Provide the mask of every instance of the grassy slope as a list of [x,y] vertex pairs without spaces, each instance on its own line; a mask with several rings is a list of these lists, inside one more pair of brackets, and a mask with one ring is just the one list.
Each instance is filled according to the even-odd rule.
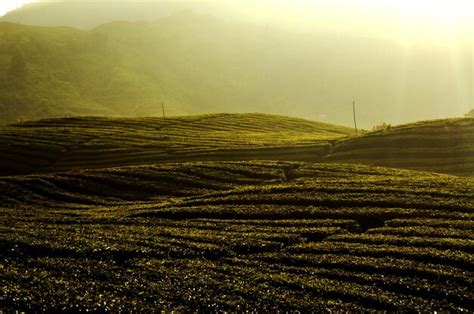
[[[451,103],[453,108],[462,108],[463,104],[453,103],[458,92],[449,63],[442,57],[444,52],[434,52],[428,56],[421,51],[407,60],[403,48],[395,43],[373,39],[323,34],[307,34],[279,31],[242,23],[230,23],[210,17],[187,13],[180,13],[151,23],[139,22],[112,22],[87,31],[63,27],[35,27],[0,22],[0,123],[16,122],[17,118],[32,119],[84,115],[149,116],[161,114],[161,102],[165,102],[169,115],[198,114],[213,112],[262,112],[319,119],[324,116],[330,121],[340,124],[351,124],[350,104],[354,95],[364,95],[364,113],[358,122],[364,126],[370,126],[376,121],[392,122],[417,120],[421,112],[427,118],[438,112],[447,116],[458,114],[444,104]],[[406,76],[403,70],[410,74],[404,92],[405,104],[398,104],[400,79]],[[22,55],[24,68],[20,75],[10,71],[13,59]],[[411,104],[416,104],[419,110],[411,110]]]
[[217,114],[199,116],[171,117],[165,120],[157,118],[75,118],[44,120],[13,125],[0,129],[0,175],[10,175],[75,169],[147,164],[161,162],[220,160],[253,160],[257,159],[344,162],[378,165],[461,175],[472,175],[474,171],[474,119],[435,120],[396,127],[388,131],[372,133],[357,138],[351,137],[352,129],[294,118],[259,114]]
[[399,126],[386,131],[371,133],[361,137],[340,141],[334,148],[328,159],[335,162],[350,162],[383,166],[432,171],[462,175],[474,175],[474,118],[438,120],[421,122]]
[[353,132],[348,128],[300,119],[260,114],[217,114],[211,115],[180,117],[172,117],[165,120],[157,118],[125,119],[95,118],[79,118],[44,120],[36,122],[17,124],[0,129],[0,174],[7,175],[37,172],[47,172],[77,168],[94,168],[176,161],[203,160],[275,159],[292,160],[318,160],[325,156],[330,146],[330,142]]
[[206,162],[117,168],[1,178],[0,213],[1,217],[0,264],[2,279],[0,307],[8,309],[59,310],[150,310],[154,309],[205,310],[239,310],[246,309],[321,311],[331,310],[448,311],[474,311],[474,297],[472,293],[474,256],[472,181],[451,176],[365,166],[258,161],[254,162]]
[[[0,166],[3,174],[37,173],[32,175],[0,176],[0,267],[3,271],[0,307],[8,309],[55,310],[143,310],[162,309],[237,310],[248,309],[317,311],[329,310],[453,311],[474,311],[473,280],[474,238],[472,180],[448,175],[347,164],[318,164],[289,161],[217,162],[210,160],[269,159],[293,160],[297,159],[322,160],[331,149],[330,161],[354,160],[343,156],[343,148],[358,149],[358,153],[370,152],[373,146],[387,152],[403,140],[406,145],[401,148],[433,146],[442,154],[457,145],[460,152],[468,150],[473,120],[434,121],[398,127],[384,133],[376,133],[353,139],[345,139],[352,131],[346,128],[298,119],[260,114],[220,114],[162,119],[82,118],[42,120],[3,127],[0,132]],[[359,162],[385,162],[379,155],[370,155]],[[423,160],[437,155],[418,154]],[[195,161],[188,163],[175,163],[171,161]]]
[[[15,122],[19,119],[35,119],[49,117],[62,117],[66,115],[85,115],[90,114],[113,115],[116,111],[94,100],[93,92],[86,83],[97,84],[96,79],[104,76],[104,71],[117,62],[117,55],[113,53],[104,56],[104,45],[99,37],[87,36],[83,31],[62,27],[50,28],[25,26],[8,23],[0,23],[0,88],[2,92],[0,96],[0,109],[2,113],[0,120],[2,124]],[[23,61],[23,71],[11,71],[12,60],[16,57],[20,57]],[[87,80],[86,76],[95,77]]]

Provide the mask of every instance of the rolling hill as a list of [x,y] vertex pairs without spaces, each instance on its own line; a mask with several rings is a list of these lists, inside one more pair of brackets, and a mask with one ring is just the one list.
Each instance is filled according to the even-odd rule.
[[196,116],[160,118],[76,118],[56,119],[22,123],[0,128],[0,175],[10,175],[40,172],[52,172],[71,169],[94,168],[167,162],[209,160],[279,159],[288,160],[318,160],[326,155],[335,140],[353,133],[349,128],[295,118],[258,114],[216,114]]
[[[470,89],[469,70],[461,73],[454,70],[444,51],[440,47],[416,48],[408,56],[405,47],[396,42],[320,32],[291,32],[236,21],[232,22],[187,11],[164,17],[152,22],[138,22],[115,21],[87,30],[64,27],[49,27],[29,26],[5,22],[0,23],[0,123],[11,123],[20,120],[85,115],[118,116],[156,116],[161,114],[161,103],[165,103],[168,115],[199,114],[221,112],[261,112],[302,117],[346,125],[352,122],[351,104],[354,99],[359,103],[360,125],[366,128],[383,121],[394,124],[440,117],[460,116],[471,108],[467,93]],[[471,54],[467,51],[459,54],[459,69],[467,69]]]
[[250,162],[207,162],[154,165],[88,170],[0,178],[0,215],[1,219],[0,264],[2,271],[1,308],[8,310],[44,311],[150,311],[161,310],[240,311],[244,310],[289,311],[444,311],[474,311],[473,280],[474,253],[472,180],[452,176],[366,166],[265,161]]
[[215,114],[208,115],[160,118],[95,118],[91,117],[54,119],[20,123],[0,128],[0,175],[12,175],[62,171],[74,169],[101,168],[166,162],[244,160],[274,160],[353,163],[420,170],[467,176],[474,175],[474,118],[427,121],[394,127],[389,130],[369,133],[354,138],[354,131],[349,128],[301,119],[262,114]]
[[[63,0],[28,5],[0,19],[0,312],[304,312],[397,312],[474,313],[474,119],[469,117],[402,124],[373,132],[344,127],[352,122],[352,102],[356,99],[358,123],[364,128],[384,122],[395,124],[431,118],[458,116],[472,108],[472,51],[468,34],[461,35],[447,48],[430,39],[400,43],[390,36],[359,37],[324,30],[307,32],[242,22],[221,2],[182,2],[86,1]],[[191,6],[201,13],[176,11]],[[266,15],[292,7],[282,5]],[[14,21],[44,26],[31,26],[10,23]],[[248,7],[257,11],[257,4],[248,1]],[[342,125],[307,120],[331,121]]]
[[39,311],[150,311],[162,310],[198,311],[402,311],[473,311],[474,210],[473,199],[474,180],[466,177],[375,166],[383,164],[472,175],[471,158],[473,118],[420,122],[354,137],[353,129],[301,119],[263,114],[215,114],[194,116],[159,118],[121,118],[79,117],[25,122],[0,128],[0,268],[2,272],[1,308],[6,310]]
[[385,131],[381,131],[367,134],[365,136],[344,140],[337,143],[327,159],[335,162],[351,162],[365,164],[372,164],[381,166],[433,171],[462,175],[474,175],[474,119],[468,118],[466,119],[456,119],[427,121],[398,126]]
[[61,0],[59,1],[39,1],[27,4],[0,17],[0,21],[5,22],[18,23],[28,25],[53,27],[60,26],[72,27],[82,29],[91,29],[98,26],[115,21],[126,21],[130,22],[141,21],[153,22],[161,18],[186,10],[192,10],[201,14],[223,15],[225,17],[232,17],[232,7],[220,2],[164,1],[110,1],[106,0],[98,1],[81,1]]

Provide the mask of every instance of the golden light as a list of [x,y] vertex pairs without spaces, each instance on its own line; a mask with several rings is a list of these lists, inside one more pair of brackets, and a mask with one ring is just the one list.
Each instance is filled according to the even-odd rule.
[[404,28],[400,30],[400,34],[404,34],[405,42],[408,43],[410,38],[416,40],[421,38],[447,45],[451,45],[459,40],[473,42],[474,26],[474,1],[470,0],[414,0],[410,1],[404,0],[390,2],[393,13],[398,15],[401,20],[404,24]]
[[[351,9],[349,8],[363,9],[370,11],[389,11],[404,18],[427,20],[431,22],[446,25],[474,19],[474,0],[334,0],[330,1],[326,0],[297,0],[293,2],[312,5],[320,5]],[[279,2],[277,0],[273,2]],[[267,1],[270,3],[273,1]]]
[[[348,30],[361,33],[378,34],[386,37],[390,33],[406,41],[423,38],[429,40],[435,40],[444,41],[461,37],[465,38],[474,37],[474,0],[330,0],[292,0],[293,6],[298,5],[305,8],[314,7],[314,10],[305,10],[309,14],[320,14],[316,20],[327,20],[332,22],[326,26],[330,28],[344,29],[345,24],[351,25]],[[275,3],[279,0],[268,0],[268,3]]]
[[2,16],[11,11],[22,6],[23,5],[32,2],[36,1],[34,0],[1,0],[0,3],[0,16]]
[[392,4],[399,9],[401,13],[413,18],[429,19],[433,22],[441,24],[448,24],[457,23],[469,18],[474,18],[474,2],[470,0],[417,0],[415,1],[398,1]]

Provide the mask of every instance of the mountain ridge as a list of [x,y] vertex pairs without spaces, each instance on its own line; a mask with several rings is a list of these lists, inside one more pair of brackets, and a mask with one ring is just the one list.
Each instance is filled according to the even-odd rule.
[[[87,31],[62,27],[47,28],[10,24],[0,24],[0,86],[5,92],[0,95],[1,123],[11,123],[21,119],[45,118],[84,115],[127,116],[161,115],[161,103],[164,102],[170,114],[175,115],[221,112],[262,112],[303,117],[316,120],[348,125],[352,123],[351,101],[357,100],[359,111],[359,125],[368,128],[383,121],[396,124],[454,115],[460,103],[458,88],[453,86],[456,78],[440,53],[425,56],[417,54],[407,61],[402,47],[387,41],[346,36],[340,37],[324,34],[308,34],[277,31],[249,24],[223,21],[217,18],[188,12],[163,18],[154,22],[112,22]],[[8,75],[15,58],[23,63],[22,75]],[[399,95],[399,87],[402,83],[406,87],[404,100]],[[422,57],[424,62],[422,67],[417,60]],[[418,104],[414,111],[412,104]]]

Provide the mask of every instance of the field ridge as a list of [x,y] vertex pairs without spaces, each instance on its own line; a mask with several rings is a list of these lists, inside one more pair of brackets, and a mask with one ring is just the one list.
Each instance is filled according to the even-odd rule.
[[160,118],[95,118],[91,117],[42,120],[11,125],[0,129],[0,175],[10,175],[64,171],[73,169],[115,167],[166,162],[266,160],[354,163],[445,173],[471,177],[474,173],[474,118],[426,121],[394,127],[388,130],[366,133],[354,138],[353,129],[295,118],[261,114],[216,114],[195,116]]
[[435,310],[468,312],[474,310],[473,279],[474,229],[473,180],[448,175],[363,165],[274,161],[211,162],[207,161],[79,170],[54,173],[0,177],[0,216],[2,220],[0,247],[0,268],[4,270],[5,285],[0,296],[0,306],[6,309],[103,311],[169,309],[229,310],[352,311],[418,311]]

